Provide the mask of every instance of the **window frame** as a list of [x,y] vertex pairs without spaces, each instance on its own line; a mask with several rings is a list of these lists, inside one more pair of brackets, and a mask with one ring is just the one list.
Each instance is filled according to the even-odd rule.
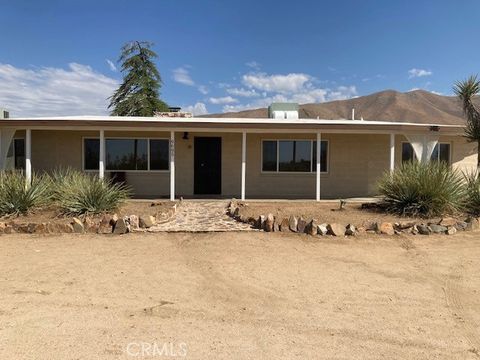
[[[106,152],[107,150],[105,145],[105,173],[118,172],[146,173],[170,173],[170,161],[171,157],[170,148],[170,139],[166,137],[139,137],[117,136],[105,136],[105,144],[107,139],[114,139],[137,140],[147,140],[147,170],[110,170],[106,168]],[[168,161],[168,169],[162,170],[156,170],[150,169],[150,140],[166,140],[169,146]],[[85,140],[89,139],[96,140],[101,139],[97,136],[83,136],[82,139],[82,171],[87,172],[94,173],[99,171],[97,168],[96,170],[90,169],[85,169]]]
[[[452,151],[453,149],[452,142],[444,141],[438,141],[438,146],[442,145],[440,144],[449,145],[449,152],[448,154],[449,158],[448,165],[451,166],[452,166]],[[400,149],[402,154],[403,145],[406,144],[412,144],[408,141],[402,141],[401,143],[401,147]],[[402,158],[402,156],[400,156],[400,159],[401,163],[405,163],[404,162],[416,160],[416,159],[414,156],[414,159],[412,160],[408,160],[404,161]],[[413,155],[415,156],[415,152],[413,150]],[[439,152],[438,151],[440,157],[440,150]],[[439,159],[435,160],[438,161],[439,161]]]
[[[274,174],[301,175],[316,174],[316,164],[313,163],[313,143],[316,143],[317,139],[302,139],[296,138],[292,139],[286,138],[274,139],[266,138],[261,140],[261,144],[260,149],[261,153],[260,170],[261,174]],[[310,155],[311,171],[279,171],[279,156],[280,150],[279,145],[280,141],[308,141],[311,143],[310,150]],[[276,164],[276,171],[268,170],[263,170],[263,142],[274,141],[277,143]],[[326,155],[327,162],[326,167],[326,171],[320,171],[320,174],[329,174],[330,166],[330,148],[329,143],[331,142],[327,139],[321,139],[321,142],[326,142],[327,156]]]

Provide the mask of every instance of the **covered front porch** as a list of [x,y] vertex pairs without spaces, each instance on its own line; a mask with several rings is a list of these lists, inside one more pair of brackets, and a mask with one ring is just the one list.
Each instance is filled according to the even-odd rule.
[[412,137],[437,136],[443,155],[448,151],[448,160],[453,166],[468,167],[475,163],[471,146],[458,136],[460,128],[448,127],[349,120],[214,119],[117,118],[113,117],[91,118],[84,117],[63,119],[8,119],[0,121],[0,156],[3,169],[24,166],[27,185],[31,182],[32,172],[52,171],[60,167],[69,167],[95,174],[102,178],[115,176],[132,187],[137,198],[194,198],[285,199],[327,199],[371,196],[376,195],[376,181],[386,171],[391,170],[413,153],[405,145]]

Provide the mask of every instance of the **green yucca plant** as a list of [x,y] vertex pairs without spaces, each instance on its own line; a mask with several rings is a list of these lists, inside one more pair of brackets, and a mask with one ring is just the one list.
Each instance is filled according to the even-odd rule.
[[92,175],[69,169],[55,171],[53,175],[54,187],[54,197],[60,208],[61,214],[70,215],[95,214],[114,211],[123,202],[130,197],[131,191],[128,187],[123,184],[115,183],[108,179],[100,180],[97,175]]
[[24,174],[20,171],[10,171],[0,173],[0,216],[25,214],[31,209],[44,206],[49,204],[51,200],[51,180],[49,176],[45,175],[39,175],[33,174],[31,186],[27,187]]
[[389,211],[398,214],[406,216],[421,216],[425,217],[440,216],[445,214],[458,212],[463,209],[466,192],[463,175],[457,171],[450,168],[446,163],[440,162],[436,162],[422,163],[414,161],[403,164],[392,173],[386,172],[379,182],[379,192],[383,197]]
[[466,191],[465,210],[469,213],[473,215],[480,215],[480,179],[477,172],[472,172],[470,173],[465,173],[464,175],[466,182]]

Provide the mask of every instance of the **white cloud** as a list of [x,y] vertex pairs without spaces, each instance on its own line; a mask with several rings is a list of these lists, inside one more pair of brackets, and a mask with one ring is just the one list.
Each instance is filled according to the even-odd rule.
[[223,112],[232,112],[266,107],[275,102],[295,102],[300,104],[311,103],[316,103],[328,101],[341,100],[351,98],[357,96],[357,91],[355,86],[340,86],[334,89],[307,88],[297,93],[287,94],[274,94],[270,96],[266,96],[257,99],[249,103],[243,104],[227,104],[222,107]]
[[191,105],[182,107],[182,111],[189,112],[196,116],[208,114],[208,111],[205,104],[201,102],[197,102],[195,105]]
[[173,77],[174,81],[184,85],[189,86],[196,87],[199,92],[204,95],[208,94],[209,90],[208,89],[205,85],[198,85],[192,78],[188,69],[186,68],[190,68],[189,64],[178,68],[173,70]]
[[204,95],[208,94],[209,92],[208,88],[207,87],[203,85],[199,85],[197,88],[199,92],[203,94]]
[[287,93],[298,92],[313,78],[308,75],[301,73],[291,73],[284,75],[277,74],[275,75],[268,75],[264,73],[243,74],[242,83],[247,87],[269,92]]
[[434,73],[432,71],[423,69],[422,69],[413,68],[408,71],[409,77],[409,79],[419,77],[430,76]]
[[108,99],[119,85],[118,81],[93,70],[90,66],[70,62],[67,69],[50,67],[32,68],[18,68],[12,65],[0,63],[0,105],[10,110],[13,117],[74,115],[85,114],[107,114]]
[[117,67],[116,66],[110,59],[106,59],[107,64],[108,64],[111,71],[115,72],[117,71]]
[[260,64],[258,62],[254,61],[250,61],[244,64],[246,65],[246,66],[251,68],[257,71],[261,70],[260,69]]
[[195,86],[195,83],[191,77],[188,70],[187,69],[183,67],[179,67],[179,68],[173,70],[173,80],[184,85],[191,86]]
[[226,90],[228,94],[236,96],[245,97],[256,97],[260,96],[260,93],[256,92],[256,90],[255,89],[247,90],[249,89],[239,88],[229,88]]
[[217,104],[215,105],[222,104],[227,104],[238,103],[238,100],[230,96],[227,96],[223,97],[216,97],[218,98],[212,97],[208,101],[212,104]]

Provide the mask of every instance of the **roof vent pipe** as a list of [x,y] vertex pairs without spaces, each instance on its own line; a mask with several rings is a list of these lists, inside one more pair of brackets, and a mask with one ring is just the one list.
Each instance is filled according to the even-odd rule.
[[355,110],[356,109],[352,108],[352,120],[355,120]]

